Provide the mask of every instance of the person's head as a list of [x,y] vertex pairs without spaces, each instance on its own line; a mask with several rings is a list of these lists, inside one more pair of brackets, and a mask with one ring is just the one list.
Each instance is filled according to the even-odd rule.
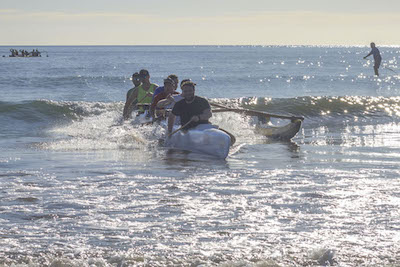
[[173,90],[176,90],[178,86],[179,82],[178,76],[174,74],[172,74],[167,77],[168,78],[173,80],[175,84],[175,89]]
[[176,86],[175,87],[175,83],[172,79],[168,78],[166,79],[164,79],[164,91],[168,96],[168,94],[172,94],[175,90]]
[[371,48],[374,48],[375,47],[375,43],[373,42],[371,42],[370,45]]
[[133,83],[135,86],[135,87],[140,85],[141,81],[141,78],[138,72],[136,72],[132,75],[131,79]]
[[182,97],[187,101],[191,101],[194,99],[195,95],[195,86],[196,84],[189,80],[184,82],[181,85],[182,93]]
[[182,89],[183,84],[187,82],[191,81],[191,79],[183,79],[180,84],[180,88]]
[[150,77],[149,73],[146,69],[142,69],[142,71],[141,69],[139,73],[142,81],[142,82],[147,81],[149,81]]

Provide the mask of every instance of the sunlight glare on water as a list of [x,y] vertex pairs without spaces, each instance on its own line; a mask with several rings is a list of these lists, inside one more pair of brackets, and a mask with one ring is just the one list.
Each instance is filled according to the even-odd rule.
[[[279,266],[396,266],[400,261],[399,167],[400,151],[400,77],[397,73],[399,47],[380,47],[383,59],[379,77],[373,77],[373,60],[366,61],[362,57],[370,51],[369,47],[327,46],[154,46],[88,47],[46,47],[50,57],[34,58],[2,58],[0,83],[3,93],[0,103],[0,266]],[[187,151],[168,149],[158,140],[165,137],[165,129],[158,125],[137,125],[131,120],[123,121],[121,115],[132,73],[144,68],[150,70],[152,82],[161,83],[170,73],[176,73],[180,79],[190,78],[197,83],[196,93],[214,103],[230,107],[305,118],[300,132],[290,141],[271,140],[255,131],[259,118],[232,112],[214,112],[211,122],[232,133],[237,139],[225,160]],[[290,120],[273,118],[264,125],[285,126]],[[9,47],[0,47],[0,52],[8,53]]]

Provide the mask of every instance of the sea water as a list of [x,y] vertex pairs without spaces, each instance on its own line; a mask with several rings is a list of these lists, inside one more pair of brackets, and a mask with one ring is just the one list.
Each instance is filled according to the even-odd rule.
[[[0,266],[301,266],[324,265],[347,266],[393,266],[400,263],[400,88],[400,47],[379,47],[383,58],[379,77],[373,77],[373,61],[362,59],[371,50],[367,47],[261,46],[161,46],[9,47],[1,46],[0,54]],[[156,126],[138,126],[121,119],[126,93],[132,86],[130,76],[141,69],[149,70],[152,82],[160,84],[168,74],[176,74],[181,79],[190,78],[197,84],[196,93],[212,101],[232,107],[241,107],[285,115],[297,115],[305,118],[301,131],[289,142],[272,141],[254,133],[254,118],[233,113],[215,113],[212,121],[235,135],[237,140],[226,160],[219,160],[200,154],[168,150],[157,142],[164,130]],[[8,58],[10,48],[42,51],[42,58]],[[284,125],[286,120],[271,119],[275,125]]]

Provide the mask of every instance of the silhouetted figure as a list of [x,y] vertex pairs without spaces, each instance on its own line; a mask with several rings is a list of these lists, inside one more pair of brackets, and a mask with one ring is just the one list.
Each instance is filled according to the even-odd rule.
[[368,55],[364,57],[365,60],[368,56],[373,55],[374,59],[374,71],[376,76],[379,76],[378,70],[380,66],[382,59],[379,51],[376,47],[374,42],[371,42],[370,47],[371,47],[371,51]]

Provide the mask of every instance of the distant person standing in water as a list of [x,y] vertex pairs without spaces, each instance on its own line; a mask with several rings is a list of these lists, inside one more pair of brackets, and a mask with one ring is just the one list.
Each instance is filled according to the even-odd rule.
[[379,51],[376,47],[374,42],[371,42],[370,47],[371,47],[371,51],[368,55],[364,57],[365,60],[368,56],[373,55],[374,59],[374,71],[376,76],[379,76],[378,70],[380,66],[382,59]]

